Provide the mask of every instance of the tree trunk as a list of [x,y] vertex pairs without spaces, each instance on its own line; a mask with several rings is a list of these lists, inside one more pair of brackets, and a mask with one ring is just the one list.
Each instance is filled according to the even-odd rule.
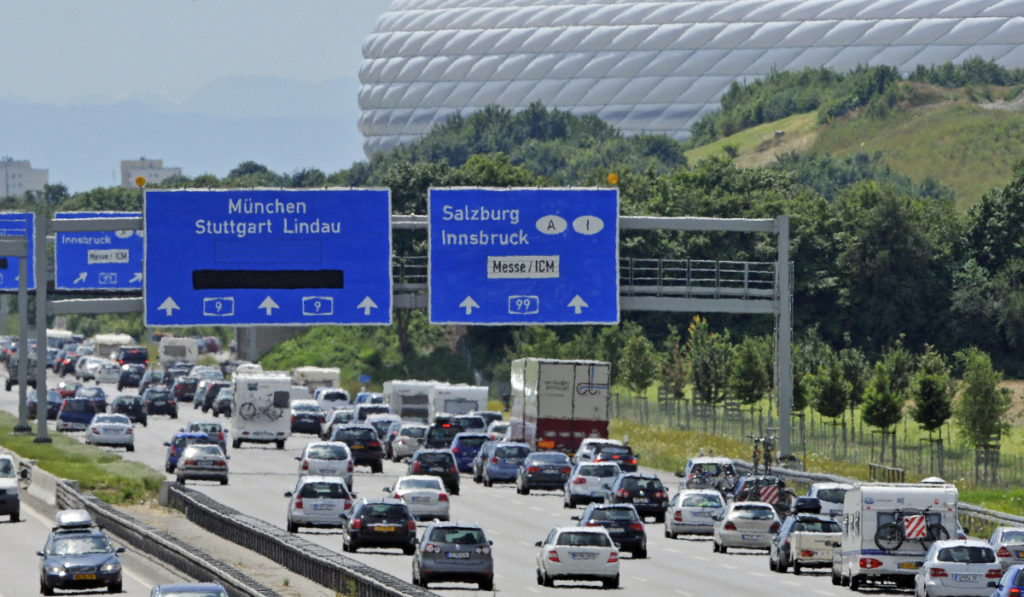
[[897,447],[896,428],[894,427],[891,433],[892,433],[891,441],[892,443],[892,466],[895,468],[897,465]]
[[848,445],[847,436],[847,424],[845,412],[842,419],[842,430],[843,452],[843,457],[846,458],[847,456]]

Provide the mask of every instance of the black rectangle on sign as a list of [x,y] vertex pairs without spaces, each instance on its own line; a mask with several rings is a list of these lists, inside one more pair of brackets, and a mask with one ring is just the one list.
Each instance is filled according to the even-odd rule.
[[311,289],[323,288],[343,289],[343,270],[194,270],[191,275],[194,290],[211,289]]

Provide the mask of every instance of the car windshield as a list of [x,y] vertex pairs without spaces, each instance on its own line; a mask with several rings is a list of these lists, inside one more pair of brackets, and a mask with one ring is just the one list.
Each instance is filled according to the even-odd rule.
[[943,548],[938,551],[937,560],[945,562],[972,563],[992,563],[996,562],[995,553],[988,547],[959,545],[959,546]]
[[160,390],[148,389],[147,394],[150,399],[165,399],[169,398],[169,391],[161,389]]
[[632,491],[656,491],[663,490],[664,487],[659,479],[651,479],[628,477],[622,480],[622,488]]
[[757,507],[737,506],[733,511],[731,517],[736,519],[755,520],[768,520],[774,518],[774,511],[769,507]]
[[348,448],[343,444],[316,444],[309,447],[306,455],[308,459],[323,460],[344,460],[350,457]]
[[721,507],[722,504],[719,496],[715,494],[694,494],[685,496],[682,500],[681,505],[685,507],[712,508]]
[[315,403],[293,402],[291,406],[293,411],[311,412],[315,412],[319,410],[319,406]]
[[601,521],[612,521],[639,520],[637,513],[632,508],[601,508],[594,509],[590,516],[590,520]]
[[95,410],[91,403],[86,398],[81,400],[69,400],[64,403],[64,410],[72,412],[92,412]]
[[419,455],[417,460],[424,464],[429,466],[434,465],[442,465],[447,466],[451,464],[452,457],[449,453],[424,453]]
[[525,458],[529,453],[529,449],[524,446],[501,446],[496,448],[495,452],[495,456],[503,458]]
[[337,435],[337,439],[347,442],[352,441],[373,441],[377,439],[375,431],[371,429],[341,429]]
[[457,439],[456,440],[459,446],[479,448],[483,443],[490,440],[487,436],[465,436]]
[[9,459],[0,459],[0,477],[9,478],[15,476],[13,461]]
[[445,543],[469,545],[485,543],[486,539],[482,530],[475,528],[453,527],[439,527],[432,530],[430,537],[430,541]]
[[343,401],[346,402],[348,401],[348,395],[343,392],[324,392],[321,396],[322,400],[329,402]]
[[335,410],[332,414],[331,420],[334,422],[339,422],[346,423],[352,420],[354,415],[352,411],[348,410]]
[[427,478],[404,478],[399,480],[398,483],[397,489],[405,490],[414,489],[435,489],[439,491],[443,489],[439,478],[435,477],[431,477]]
[[620,470],[617,465],[612,464],[610,465],[585,465],[580,467],[578,474],[584,476],[590,476],[604,478],[614,477],[618,476]]
[[404,436],[416,438],[423,438],[426,432],[426,427],[404,427],[399,430],[399,435]]
[[793,531],[797,531],[817,533],[837,533],[841,532],[841,528],[837,522],[830,520],[800,520],[794,523]]
[[219,423],[205,422],[201,422],[199,423],[193,423],[189,425],[188,431],[195,432],[214,433],[218,433],[221,431],[221,427]]
[[1019,531],[1015,530],[1013,531],[1006,531],[1002,534],[1001,538],[1001,542],[1006,543],[1024,543],[1024,531]]
[[110,544],[107,538],[102,536],[77,536],[73,537],[61,537],[54,540],[51,551],[52,555],[81,555],[88,554],[107,553],[112,551]]
[[344,483],[323,481],[324,482],[306,482],[299,493],[301,497],[305,498],[336,499],[345,499],[349,497],[347,490]]
[[564,532],[559,535],[556,544],[566,546],[588,546],[611,547],[611,542],[607,535],[600,533],[570,531],[572,532]]
[[226,593],[217,589],[206,590],[201,588],[200,590],[170,591],[162,591],[159,593],[161,597],[226,597]]
[[536,453],[529,457],[530,464],[539,465],[568,464],[568,458],[565,454],[556,452],[550,453]]
[[131,424],[128,418],[122,415],[101,415],[94,416],[93,423],[104,424]]
[[614,455],[624,456],[631,455],[632,453],[631,449],[626,447],[611,445],[601,445],[597,447],[597,452],[603,456],[616,456]]
[[191,455],[198,456],[220,456],[220,448],[213,444],[207,445],[199,445],[193,444],[189,449]]
[[831,488],[827,489],[822,489],[818,491],[816,496],[819,500],[834,503],[843,503],[844,501],[847,490],[840,488]]

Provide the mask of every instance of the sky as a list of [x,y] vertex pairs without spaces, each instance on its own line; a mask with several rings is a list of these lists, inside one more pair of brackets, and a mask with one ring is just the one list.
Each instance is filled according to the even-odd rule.
[[[202,173],[174,143],[155,136],[174,137],[166,129],[196,126],[195,146],[204,146],[202,127],[217,128],[209,119],[310,118],[346,119],[345,152],[352,153],[353,114],[358,114],[356,91],[362,44],[390,3],[385,0],[61,0],[5,3],[0,29],[0,99],[11,120],[0,120],[0,156],[31,160],[33,168],[48,168],[51,183],[69,181],[73,192],[108,184],[121,159],[163,158],[166,166],[182,166],[187,177]],[[118,142],[110,150],[101,125],[98,135],[94,121],[108,119],[112,126],[131,127],[116,116],[129,112],[124,103],[150,111],[139,117],[143,122],[167,115],[170,126],[138,126],[135,137],[149,136],[148,143]],[[63,163],[72,152],[56,147],[62,140],[56,125],[71,135],[89,136],[92,140],[68,139],[84,162],[97,150],[119,152],[117,156],[106,156],[96,176],[64,174],[78,169]],[[251,151],[224,159],[233,167],[246,159],[261,160],[250,139],[240,139]],[[363,155],[340,156],[337,146],[328,162],[344,168]],[[264,164],[279,173],[321,164]],[[204,171],[222,176],[228,173],[212,165]],[[77,133],[77,128],[92,119],[93,127]],[[97,116],[89,110],[107,108],[106,116]],[[188,131],[178,131],[178,138],[189,138]],[[24,121],[39,118],[31,127]],[[229,145],[218,151],[231,152]]]

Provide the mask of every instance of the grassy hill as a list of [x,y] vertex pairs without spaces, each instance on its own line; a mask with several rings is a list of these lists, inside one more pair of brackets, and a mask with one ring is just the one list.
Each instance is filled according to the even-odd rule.
[[774,161],[776,155],[793,151],[800,153],[821,151],[843,156],[857,153],[881,151],[891,168],[919,182],[929,176],[955,190],[958,208],[966,209],[990,189],[1003,186],[1010,176],[1013,164],[1024,157],[1024,95],[1010,101],[999,99],[1014,91],[1001,88],[948,90],[920,84],[905,83],[905,100],[883,114],[871,113],[866,108],[831,123],[819,124],[816,113],[799,114],[751,128],[687,152],[687,159],[692,163],[710,155],[734,152],[737,164],[745,166],[760,166]]

